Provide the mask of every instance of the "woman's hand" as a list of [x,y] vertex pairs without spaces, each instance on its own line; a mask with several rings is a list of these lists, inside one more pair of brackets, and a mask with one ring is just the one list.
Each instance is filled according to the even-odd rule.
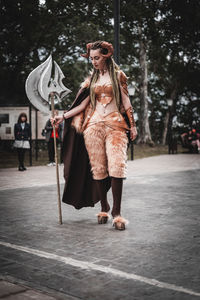
[[55,116],[54,118],[50,118],[50,119],[52,126],[55,125],[55,126],[61,123],[61,121],[62,123],[64,119],[63,116]]
[[134,141],[137,136],[137,128],[135,127],[131,127],[130,130],[130,137],[131,141]]

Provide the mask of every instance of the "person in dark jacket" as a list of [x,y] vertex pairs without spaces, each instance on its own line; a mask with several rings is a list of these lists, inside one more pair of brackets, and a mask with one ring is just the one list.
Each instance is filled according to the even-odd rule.
[[200,144],[199,137],[196,131],[196,129],[192,128],[191,132],[190,130],[188,136],[189,148],[192,153],[195,152],[200,153]]
[[27,116],[25,113],[21,113],[18,118],[18,122],[14,125],[14,129],[15,141],[13,146],[17,149],[19,165],[18,170],[20,171],[24,171],[26,170],[26,166],[25,168],[24,163],[25,153],[26,149],[30,149],[30,145],[29,140],[31,135],[30,126],[27,122]]
[[[48,147],[48,151],[49,161],[48,166],[55,166],[55,157],[54,140],[54,134],[52,125],[50,119],[46,122],[45,128],[46,132],[46,139]],[[60,124],[55,126],[56,136],[56,140],[57,144],[60,140],[61,142],[62,125]],[[54,116],[58,115],[58,111],[56,109],[55,112]]]

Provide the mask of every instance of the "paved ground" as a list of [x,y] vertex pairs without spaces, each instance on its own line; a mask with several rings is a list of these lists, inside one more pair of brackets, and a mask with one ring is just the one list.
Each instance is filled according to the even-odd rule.
[[[0,299],[11,299],[15,300],[32,299],[41,300],[62,299],[73,300],[78,299],[97,300],[101,299],[154,300],[187,300],[200,299],[200,243],[199,206],[200,192],[199,186],[200,164],[200,155],[179,154],[159,156],[128,162],[128,178],[124,183],[122,214],[131,222],[124,232],[115,231],[110,222],[105,225],[97,225],[95,215],[99,210],[99,204],[94,208],[85,208],[77,212],[73,207],[63,204],[63,225],[58,225],[57,204],[54,167],[33,167],[22,173],[14,169],[0,169],[1,182],[0,187],[0,216],[1,220],[0,235]],[[60,166],[61,182],[61,190],[63,189],[62,168]],[[111,193],[109,197],[111,204]]]

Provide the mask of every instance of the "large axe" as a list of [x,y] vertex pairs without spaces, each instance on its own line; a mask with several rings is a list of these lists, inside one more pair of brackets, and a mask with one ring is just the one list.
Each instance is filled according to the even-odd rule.
[[[54,102],[55,96],[60,103],[66,95],[71,92],[68,88],[66,88],[62,82],[63,78],[65,77],[62,71],[56,62],[54,60],[54,70],[52,70],[53,65],[52,60],[51,54],[46,60],[31,72],[27,78],[25,86],[26,93],[28,98],[34,107],[35,107],[39,110],[45,115],[49,114],[50,110],[50,103],[51,107],[52,117],[54,117]],[[56,135],[55,126],[53,123],[55,157],[56,167],[57,188],[58,202],[59,219],[59,223],[62,224],[62,215],[60,193],[59,174],[58,165],[58,161],[56,141]]]

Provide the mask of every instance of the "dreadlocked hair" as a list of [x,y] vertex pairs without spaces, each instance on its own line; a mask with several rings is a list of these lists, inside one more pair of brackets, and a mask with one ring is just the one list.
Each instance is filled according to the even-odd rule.
[[[106,60],[106,65],[111,79],[112,89],[113,87],[114,98],[115,98],[118,109],[119,109],[120,105],[120,95],[119,90],[118,77],[117,75],[120,69],[118,65],[117,65],[112,57],[108,57]],[[90,98],[93,109],[94,110],[96,105],[95,92],[94,93],[95,84],[97,81],[99,77],[100,71],[96,69],[94,69],[92,75],[91,74],[90,89]],[[90,50],[94,50],[99,49],[102,54],[107,54],[108,52],[109,51],[105,48],[101,48],[103,47],[101,45],[102,41],[98,41],[94,43],[93,42],[92,48],[91,46]]]

